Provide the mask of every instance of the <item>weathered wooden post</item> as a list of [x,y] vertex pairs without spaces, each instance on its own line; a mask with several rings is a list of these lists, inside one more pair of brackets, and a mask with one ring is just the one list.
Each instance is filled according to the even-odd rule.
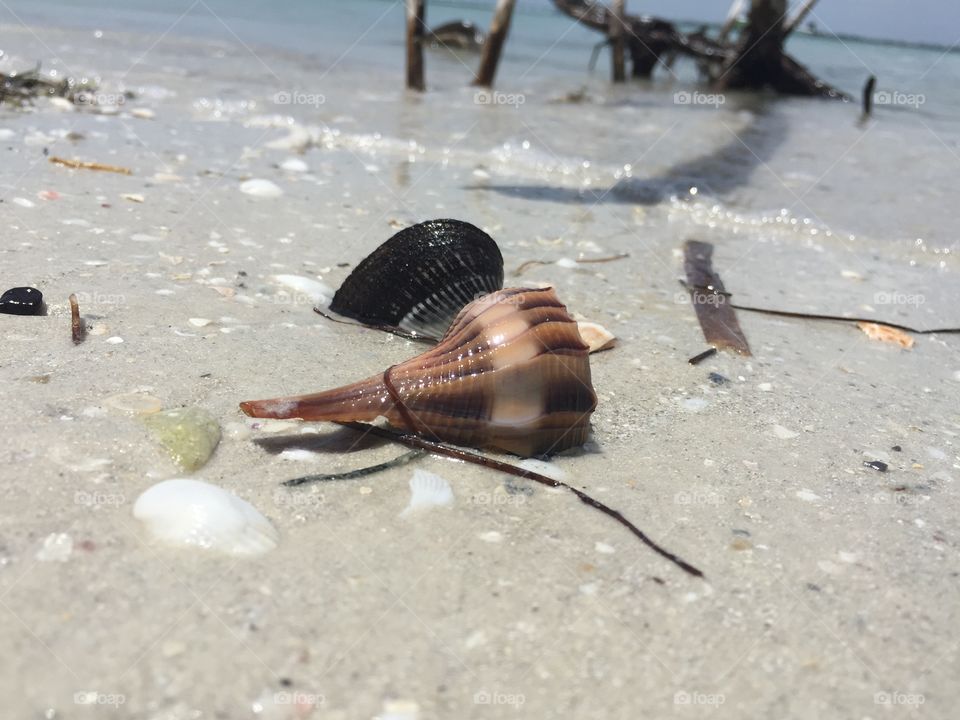
[[425,0],[406,0],[406,85],[409,90],[425,91],[423,51],[423,40],[425,25]]
[[480,64],[475,80],[474,85],[488,88],[492,87],[501,52],[509,29],[515,0],[498,0],[489,32],[483,47]]
[[627,29],[625,23],[625,0],[613,0],[609,17],[608,35],[611,43],[612,57],[612,82],[617,83],[625,82],[626,77],[625,68],[625,37]]

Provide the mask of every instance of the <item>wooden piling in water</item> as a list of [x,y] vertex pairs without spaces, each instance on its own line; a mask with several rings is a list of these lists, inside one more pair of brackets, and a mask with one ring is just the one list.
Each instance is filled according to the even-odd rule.
[[609,17],[609,23],[608,34],[611,45],[612,65],[612,82],[621,83],[626,81],[625,62],[625,37],[627,29],[625,23],[625,0],[613,0]]
[[425,91],[423,49],[423,41],[425,25],[425,6],[426,0],[406,0],[406,87],[410,90]]
[[480,65],[473,85],[492,88],[500,56],[510,25],[515,0],[498,0],[489,32],[483,47]]

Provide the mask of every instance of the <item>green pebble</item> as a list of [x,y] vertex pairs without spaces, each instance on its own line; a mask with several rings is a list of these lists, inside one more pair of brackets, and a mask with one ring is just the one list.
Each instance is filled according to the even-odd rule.
[[145,417],[144,422],[156,438],[169,452],[176,463],[185,471],[193,471],[203,466],[213,453],[221,438],[221,431],[217,420],[206,411],[196,407],[188,407],[162,411]]

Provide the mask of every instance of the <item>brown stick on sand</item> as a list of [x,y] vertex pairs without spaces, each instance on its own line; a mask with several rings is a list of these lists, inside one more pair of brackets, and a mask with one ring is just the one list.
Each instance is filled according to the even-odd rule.
[[626,28],[624,19],[625,15],[625,0],[614,0],[611,7],[608,32],[612,49],[612,82],[617,83],[625,82],[626,77],[625,68],[625,37]]
[[481,60],[474,85],[488,88],[492,87],[501,53],[510,25],[515,0],[498,0],[487,39],[483,46]]
[[74,344],[80,344],[85,338],[86,330],[84,322],[80,315],[78,300],[75,294],[69,295],[69,301],[71,309],[71,331],[72,339]]
[[745,356],[751,356],[750,348],[719,276],[712,269],[713,244],[689,239],[684,246],[684,262],[687,285],[696,314],[707,342],[718,349],[729,349]]
[[127,175],[133,174],[130,169],[123,167],[110,165],[97,162],[74,160],[54,156],[49,158],[49,162],[58,165],[74,169],[84,169],[111,172]]
[[423,51],[423,41],[425,25],[425,0],[406,0],[406,39],[407,61],[406,87],[411,90],[424,91],[425,89]]

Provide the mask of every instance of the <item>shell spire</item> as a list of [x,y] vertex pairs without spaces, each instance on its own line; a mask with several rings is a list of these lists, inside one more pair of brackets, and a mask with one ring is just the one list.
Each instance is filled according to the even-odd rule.
[[596,395],[592,387],[588,351],[576,325],[552,288],[541,289],[510,288],[480,298],[464,307],[436,346],[421,355],[387,369],[384,373],[346,386],[319,393],[240,403],[244,412],[255,417],[334,421],[372,421],[381,415],[395,427],[433,439],[468,446],[499,449],[525,456],[550,454],[583,444],[589,431],[589,418],[596,405]]

